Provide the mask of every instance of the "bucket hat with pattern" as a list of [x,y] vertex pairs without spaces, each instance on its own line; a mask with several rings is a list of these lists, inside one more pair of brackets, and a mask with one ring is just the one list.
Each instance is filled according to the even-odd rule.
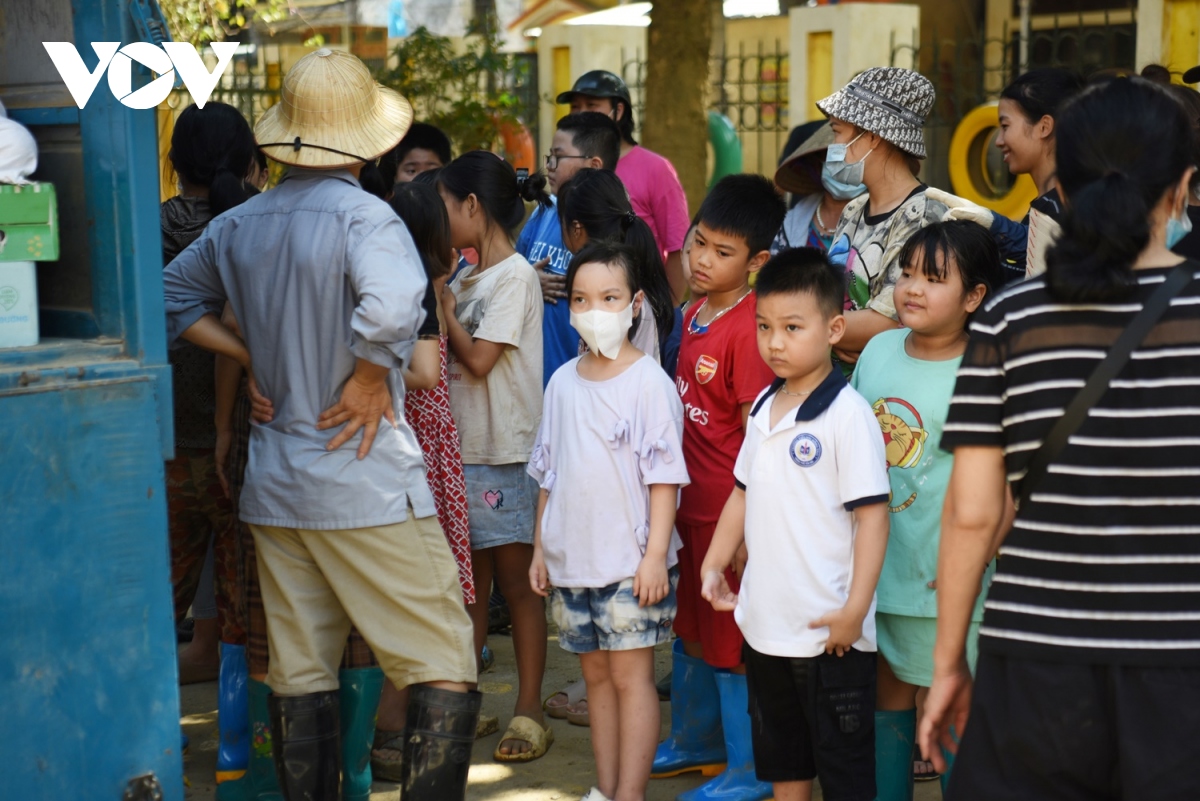
[[904,151],[918,158],[926,158],[923,128],[935,101],[935,89],[928,79],[913,70],[891,67],[878,67],[869,69],[858,75],[839,91],[817,103],[818,108],[828,116],[852,124],[877,135]]

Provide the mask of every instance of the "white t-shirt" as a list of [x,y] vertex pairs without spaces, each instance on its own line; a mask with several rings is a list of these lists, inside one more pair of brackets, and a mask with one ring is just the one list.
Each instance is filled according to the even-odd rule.
[[[654,359],[644,356],[615,378],[599,382],[586,380],[577,373],[578,357],[558,369],[546,387],[543,417],[527,472],[550,494],[542,520],[541,543],[550,581],[554,586],[599,589],[632,577],[643,558],[649,535],[649,485],[690,483],[682,453],[683,407],[673,383]],[[667,567],[675,565],[681,541],[673,530],[667,557]]]
[[457,298],[456,317],[472,337],[508,346],[485,378],[476,378],[450,352],[447,367],[451,409],[459,432],[463,463],[496,465],[527,462],[541,414],[543,301],[538,277],[524,256],[516,254],[480,273],[478,267],[458,273],[449,286]]
[[[883,440],[871,405],[847,384],[841,372],[836,369],[794,412],[786,414],[774,429],[770,428],[771,402],[782,381],[778,380],[760,394],[751,410],[750,423],[734,469],[735,480],[746,490],[746,542],[749,558],[741,583],[735,618],[748,644],[761,654],[808,659],[824,652],[829,628],[809,629],[809,623],[846,605],[853,571],[854,508],[888,501],[890,488]],[[862,638],[853,645],[859,651],[876,652],[875,598],[863,622]]]

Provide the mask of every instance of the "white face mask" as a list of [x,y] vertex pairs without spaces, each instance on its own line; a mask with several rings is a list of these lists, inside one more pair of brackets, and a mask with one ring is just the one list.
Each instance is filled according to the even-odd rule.
[[582,313],[570,312],[570,323],[593,353],[597,353],[609,359],[615,359],[632,325],[633,317],[633,302],[618,312],[595,309]]

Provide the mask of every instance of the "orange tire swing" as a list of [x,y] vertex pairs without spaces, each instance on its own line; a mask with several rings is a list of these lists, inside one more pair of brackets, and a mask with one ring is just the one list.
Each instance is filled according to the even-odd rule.
[[534,140],[530,131],[525,125],[518,122],[504,121],[498,124],[501,149],[500,155],[516,169],[526,168],[532,173],[537,171],[538,167]]

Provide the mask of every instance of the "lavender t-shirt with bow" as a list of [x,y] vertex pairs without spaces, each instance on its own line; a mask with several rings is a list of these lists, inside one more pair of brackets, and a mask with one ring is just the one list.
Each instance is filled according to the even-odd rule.
[[[687,485],[689,480],[682,453],[683,407],[673,383],[654,359],[645,356],[614,378],[597,382],[580,377],[576,358],[555,372],[545,390],[543,414],[527,472],[550,494],[541,522],[541,543],[550,581],[555,587],[599,589],[632,577],[637,571],[649,538],[649,487],[654,484]],[[675,566],[681,541],[673,530],[667,556],[667,567]]]

